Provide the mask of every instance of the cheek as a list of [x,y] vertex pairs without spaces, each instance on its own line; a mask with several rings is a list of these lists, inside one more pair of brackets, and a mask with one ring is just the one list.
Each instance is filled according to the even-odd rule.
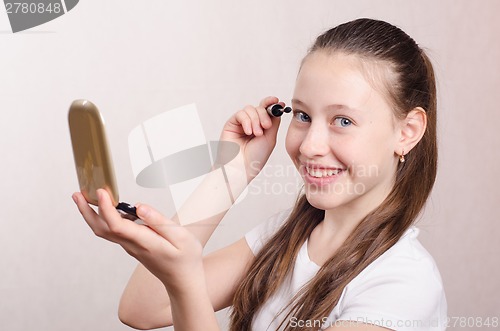
[[287,132],[285,143],[285,147],[288,154],[292,160],[299,154],[299,149],[301,144],[302,138],[299,132],[291,127],[290,126]]
[[351,168],[354,170],[355,177],[374,177],[383,176],[388,171],[392,171],[392,167],[394,155],[392,140],[392,136],[380,130],[376,130],[364,136],[351,143],[350,148],[352,152],[346,151],[346,155],[351,156],[350,163]]

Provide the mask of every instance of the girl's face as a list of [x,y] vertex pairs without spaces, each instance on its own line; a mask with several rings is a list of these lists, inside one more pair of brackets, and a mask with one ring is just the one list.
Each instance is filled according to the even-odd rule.
[[343,207],[351,208],[356,207],[367,208],[368,212],[383,201],[393,186],[398,161],[396,148],[399,137],[397,133],[398,122],[393,114],[392,109],[384,94],[370,84],[361,68],[359,60],[355,56],[317,51],[308,56],[304,62],[298,75],[292,103],[293,116],[286,138],[286,149],[291,158],[304,180],[306,196],[310,204],[319,209],[327,210]]

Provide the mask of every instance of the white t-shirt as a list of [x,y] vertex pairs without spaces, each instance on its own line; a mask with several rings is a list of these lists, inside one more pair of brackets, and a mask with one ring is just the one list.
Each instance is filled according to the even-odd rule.
[[[301,321],[291,316],[290,323],[292,327],[312,327],[324,329],[333,326],[348,325],[350,321],[372,324],[398,331],[440,331],[446,329],[447,315],[447,304],[440,274],[433,259],[417,239],[419,231],[416,227],[410,227],[397,243],[369,265],[345,287],[339,301],[327,318],[320,321]],[[278,314],[290,301],[294,294],[319,271],[320,267],[309,259],[306,240],[298,253],[292,275],[264,305],[254,317],[253,330],[260,331],[268,330],[275,331],[287,312]],[[285,210],[275,215],[249,232],[245,236],[247,243],[255,255],[286,220],[292,210]]]

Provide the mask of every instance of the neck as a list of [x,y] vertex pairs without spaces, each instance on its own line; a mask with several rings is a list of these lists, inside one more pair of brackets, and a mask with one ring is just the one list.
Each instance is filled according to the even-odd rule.
[[367,192],[361,196],[345,204],[333,209],[325,210],[325,216],[323,221],[318,228],[321,235],[327,242],[331,242],[334,247],[340,246],[354,230],[363,219],[372,211],[382,204],[382,203],[390,193],[390,189],[388,185],[386,188],[380,188],[371,192]]
[[354,208],[336,208],[336,209],[325,210],[325,215],[323,223],[323,232],[327,232],[328,234],[336,237],[339,236],[347,238],[349,235],[368,213],[364,213],[360,214],[359,211]]

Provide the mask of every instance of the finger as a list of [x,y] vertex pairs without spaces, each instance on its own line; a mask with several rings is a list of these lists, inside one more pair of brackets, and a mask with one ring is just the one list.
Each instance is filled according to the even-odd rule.
[[137,214],[144,223],[157,233],[168,241],[171,245],[177,249],[180,249],[185,241],[186,237],[186,229],[182,228],[180,225],[169,219],[165,217],[160,213],[153,208],[147,205],[141,204],[137,206]]
[[100,189],[97,192],[99,207],[99,214],[107,225],[111,234],[110,240],[119,243],[124,239],[128,241],[133,240],[138,236],[138,231],[142,231],[141,226],[122,217],[113,204],[111,198],[106,190]]
[[268,96],[261,100],[260,104],[258,105],[264,108],[266,108],[271,105],[277,103],[279,103],[279,99],[277,97],[273,96]]
[[129,239],[133,238],[137,232],[139,225],[126,219],[124,219],[116,209],[112,202],[109,194],[106,190],[98,189],[97,192],[98,200],[99,214],[101,218],[107,225],[109,229],[112,234],[113,238],[108,238],[111,240],[117,242],[117,239]]
[[250,118],[247,113],[243,111],[240,111],[236,113],[235,117],[236,121],[240,124],[243,129],[244,133],[247,135],[251,135],[252,133],[251,119]]
[[80,192],[75,192],[72,197],[85,221],[97,236],[103,236],[107,232],[108,228],[106,224],[101,220],[99,216],[95,211],[95,210],[90,207],[88,203]]
[[250,117],[251,121],[252,129],[253,133],[255,136],[259,136],[263,134],[263,130],[258,113],[255,107],[251,106],[247,106],[242,110]]
[[141,256],[144,257],[144,253],[150,252],[159,247],[172,251],[178,251],[173,244],[169,242],[167,237],[163,236],[154,228],[148,224],[141,225],[122,218],[115,208],[107,191],[99,189],[97,193],[99,205],[99,212],[103,219],[109,227],[109,234],[106,239],[119,244],[130,254],[142,262]]
[[266,130],[272,127],[273,123],[271,117],[268,113],[265,107],[260,106],[255,109],[257,109],[257,113],[259,117],[262,128]]
[[113,204],[110,197],[108,192],[106,190],[102,189],[98,189],[96,193],[97,193],[98,200],[98,204],[99,210],[98,208],[99,215],[103,216],[106,221],[108,217],[109,218],[120,217],[121,219],[120,215]]
[[[281,117],[278,117],[270,116],[271,118],[270,120],[272,124],[271,124],[268,129],[267,127],[264,135],[269,143],[269,144],[273,145],[276,143],[277,137],[277,132],[278,132],[281,121]],[[267,110],[266,113],[267,115]]]
[[[277,103],[283,107],[285,107],[285,103],[280,101],[277,97],[273,96],[269,96],[263,99],[262,99],[257,109],[260,117],[263,124],[263,128],[268,129],[274,127],[277,133],[278,127],[282,119],[279,117],[270,116],[267,111],[267,107]],[[269,132],[272,136],[275,132],[273,131]],[[268,117],[269,122],[263,119]],[[277,124],[277,126],[274,125]]]

